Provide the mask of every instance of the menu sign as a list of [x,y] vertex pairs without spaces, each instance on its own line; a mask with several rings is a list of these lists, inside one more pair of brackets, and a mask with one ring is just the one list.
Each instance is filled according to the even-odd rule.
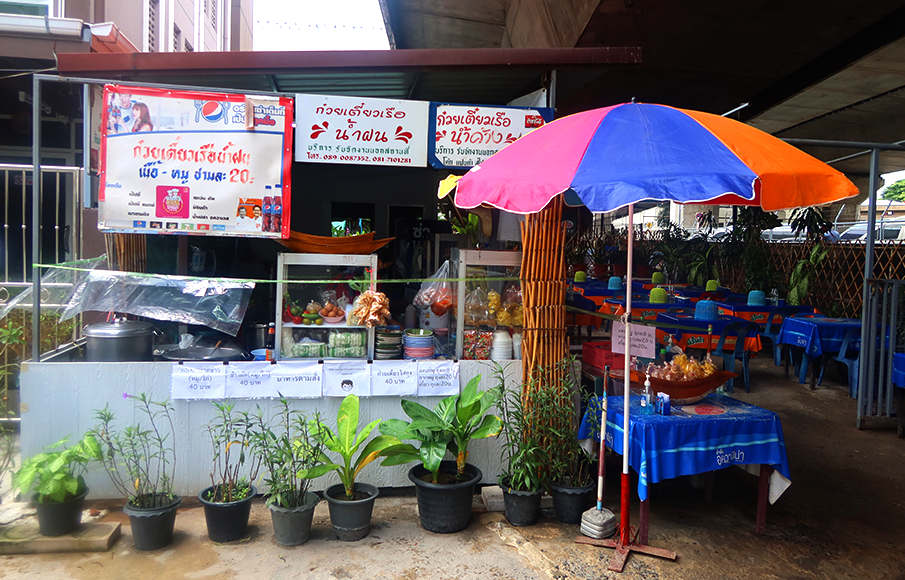
[[469,168],[479,164],[511,143],[553,119],[553,108],[541,108],[488,107],[469,105],[455,105],[432,103],[429,132],[433,136],[429,159],[431,166],[439,168]]
[[355,97],[297,94],[296,99],[297,123],[295,160],[300,162],[419,167],[427,166],[428,102]]
[[[103,231],[125,231],[139,233],[180,233],[285,238],[289,237],[290,187],[293,106],[292,99],[151,89],[106,85],[104,89],[99,200],[100,213],[98,228]],[[252,111],[253,118],[246,120],[246,109]]]

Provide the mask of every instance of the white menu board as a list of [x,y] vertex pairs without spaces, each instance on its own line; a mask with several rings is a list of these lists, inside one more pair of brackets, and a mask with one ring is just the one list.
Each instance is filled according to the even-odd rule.
[[322,396],[323,366],[316,360],[301,360],[297,361],[281,361],[273,365],[271,372],[271,383],[274,396],[281,394],[288,398],[316,398]]
[[418,370],[418,396],[444,396],[455,395],[459,393],[459,363],[452,361],[419,360],[417,364]]
[[427,148],[429,103],[425,101],[393,100],[375,98],[296,94],[296,116],[297,122],[295,160],[303,162],[418,167],[427,167]]
[[171,399],[220,399],[225,398],[226,375],[227,366],[220,362],[186,362],[173,364],[171,384]]
[[418,391],[418,379],[417,364],[411,361],[399,360],[376,360],[372,362],[371,379],[371,396],[416,396]]
[[341,360],[323,362],[323,397],[344,397],[349,394],[354,394],[360,397],[370,396],[371,366],[366,360]]

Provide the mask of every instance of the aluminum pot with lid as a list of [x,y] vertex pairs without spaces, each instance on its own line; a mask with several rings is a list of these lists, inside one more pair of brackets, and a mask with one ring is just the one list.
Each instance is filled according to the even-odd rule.
[[156,330],[153,324],[137,321],[117,321],[110,323],[106,322],[92,324],[83,329],[83,334],[86,338],[86,360],[90,362],[116,362],[139,361],[153,361],[153,344]]

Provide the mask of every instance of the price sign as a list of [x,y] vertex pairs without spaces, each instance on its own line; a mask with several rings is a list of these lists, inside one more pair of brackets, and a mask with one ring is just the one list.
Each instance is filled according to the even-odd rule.
[[226,366],[221,362],[187,362],[173,365],[171,385],[171,399],[220,399],[225,398],[226,380]]
[[322,392],[323,368],[315,359],[308,361],[281,361],[271,367],[271,390],[275,396],[283,395],[288,398],[316,398],[321,396]]
[[352,361],[324,361],[323,366],[323,397],[344,397],[351,393],[360,397],[365,396],[370,396],[371,367],[366,360],[356,360]]
[[371,379],[371,396],[413,396],[417,394],[418,384],[417,364],[411,361],[397,360],[376,360],[372,362]]
[[[632,325],[631,334],[631,346],[630,355],[647,358],[656,358],[656,330],[654,327],[639,325]],[[625,324],[618,322],[614,322],[612,326],[612,352],[619,354],[625,354]]]
[[271,363],[266,361],[255,361],[251,362],[232,362],[227,365],[226,378],[226,398],[255,398],[274,397],[278,396],[276,389],[271,389]]
[[420,360],[417,362],[418,372],[418,385],[417,392],[418,396],[444,396],[455,395],[459,393],[459,363],[451,361],[442,361]]

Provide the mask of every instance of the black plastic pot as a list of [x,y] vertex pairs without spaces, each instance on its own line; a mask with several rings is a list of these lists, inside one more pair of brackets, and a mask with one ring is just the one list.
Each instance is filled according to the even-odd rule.
[[170,505],[159,508],[136,508],[130,500],[124,507],[123,511],[129,516],[135,548],[142,551],[154,550],[165,547],[172,542],[177,510],[182,500],[181,496],[173,495],[173,501]]
[[39,494],[35,494],[32,499],[32,504],[36,508],[40,533],[45,536],[60,536],[76,531],[80,525],[85,498],[89,492],[87,487],[82,494],[61,502],[52,501],[42,502],[38,501]]
[[[483,477],[481,470],[475,466],[466,463],[465,472],[468,477],[467,481],[450,484],[436,484],[420,479],[430,473],[423,465],[412,467],[407,478],[415,484],[421,526],[426,530],[438,533],[453,533],[465,529],[471,521],[471,511],[475,486]],[[456,474],[456,461],[442,461],[439,473]]]
[[511,525],[518,526],[528,526],[536,524],[539,517],[540,509],[540,504],[543,491],[520,491],[511,489],[501,485],[504,497],[504,513],[507,520]]
[[593,482],[585,486],[577,487],[563,486],[555,484],[551,484],[551,493],[554,509],[556,519],[561,522],[571,524],[580,524],[583,514],[591,505],[593,498],[596,484]]
[[353,541],[362,539],[368,535],[374,502],[379,493],[378,488],[369,484],[355,483],[353,487],[353,494],[364,494],[368,496],[363,499],[351,500],[345,500],[345,489],[343,484],[336,484],[325,490],[324,497],[328,503],[332,529],[337,538],[343,541]]
[[304,544],[310,537],[314,510],[320,500],[317,495],[311,492],[306,492],[304,505],[293,508],[284,508],[271,503],[270,507],[274,531],[274,540],[279,544],[285,546],[294,546]]
[[250,486],[249,494],[245,499],[227,503],[212,502],[206,499],[212,494],[214,487],[208,487],[197,496],[203,506],[209,539],[215,542],[229,542],[244,538],[247,534],[251,503],[257,491],[254,486]]

